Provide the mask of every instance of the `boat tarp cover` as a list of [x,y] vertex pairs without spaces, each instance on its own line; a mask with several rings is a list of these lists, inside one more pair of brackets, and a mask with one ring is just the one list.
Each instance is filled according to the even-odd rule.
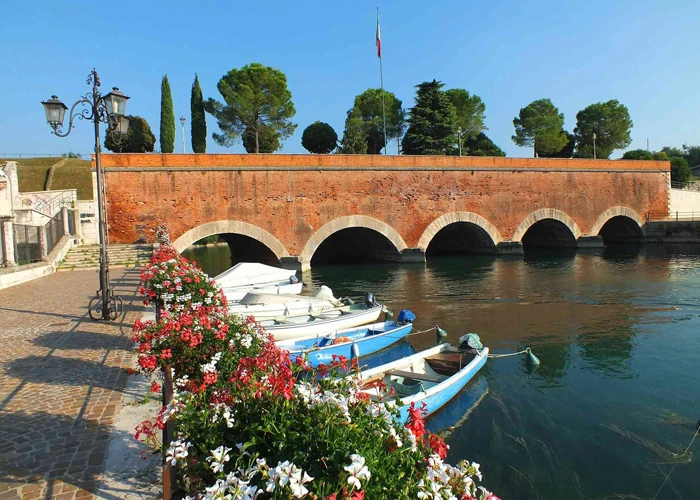
[[295,276],[297,271],[274,267],[259,263],[253,263],[241,262],[220,274],[214,278],[218,285],[223,288],[271,283],[275,283],[289,280],[291,276]]

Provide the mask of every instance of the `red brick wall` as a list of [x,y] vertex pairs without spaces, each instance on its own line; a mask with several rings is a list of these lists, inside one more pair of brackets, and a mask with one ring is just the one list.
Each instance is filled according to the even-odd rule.
[[540,208],[551,208],[563,211],[575,221],[585,236],[603,211],[615,206],[629,207],[643,217],[647,211],[668,211],[667,162],[614,161],[602,160],[350,155],[238,155],[116,154],[101,156],[105,168],[111,242],[153,241],[153,227],[162,222],[167,222],[173,240],[188,230],[205,223],[220,220],[235,220],[253,224],[271,233],[285,245],[290,255],[298,255],[311,235],[323,225],[339,217],[357,214],[371,216],[388,224],[402,236],[409,248],[414,248],[427,225],[448,212],[465,211],[477,213],[493,224],[507,241],[527,215]]

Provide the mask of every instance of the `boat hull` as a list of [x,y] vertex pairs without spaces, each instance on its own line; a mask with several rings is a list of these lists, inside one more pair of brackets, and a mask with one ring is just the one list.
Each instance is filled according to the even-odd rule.
[[268,284],[256,285],[232,288],[222,287],[223,290],[228,302],[232,302],[234,303],[240,301],[246,294],[250,292],[262,294],[292,294],[296,295],[301,293],[303,286],[302,282],[295,283],[283,282]]
[[322,312],[320,316],[304,316],[285,319],[284,321],[270,320],[260,321],[261,326],[272,335],[276,341],[286,340],[311,335],[323,336],[346,329],[374,322],[378,319],[383,309],[381,304],[363,309],[351,309],[352,305],[347,307],[348,312],[337,309],[326,314]]
[[[307,361],[311,366],[316,367],[322,363],[328,364],[332,361],[334,356],[343,356],[349,359],[368,355],[381,350],[406,337],[412,329],[412,323],[398,325],[393,321],[370,325],[366,328],[337,331],[334,336],[322,337],[314,336],[310,338],[294,339],[277,343],[278,347],[289,350],[292,361],[299,356],[306,355]],[[335,344],[332,342],[343,337],[347,337],[347,341]]]

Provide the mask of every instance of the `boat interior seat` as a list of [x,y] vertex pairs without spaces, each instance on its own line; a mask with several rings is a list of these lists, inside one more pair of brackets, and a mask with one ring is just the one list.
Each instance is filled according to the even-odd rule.
[[446,377],[441,375],[426,373],[419,373],[410,371],[398,370],[391,370],[386,372],[387,375],[399,377],[403,378],[405,382],[405,380],[424,381],[438,383],[442,382]]

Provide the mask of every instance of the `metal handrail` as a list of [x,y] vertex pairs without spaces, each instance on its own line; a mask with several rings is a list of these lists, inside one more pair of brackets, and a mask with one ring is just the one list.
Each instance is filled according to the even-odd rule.
[[689,181],[685,182],[671,181],[671,188],[676,189],[688,190],[693,191],[700,191],[700,181]]
[[647,222],[654,221],[700,221],[700,212],[692,212],[694,211],[686,212],[679,211],[669,212],[658,212],[650,211],[652,212],[647,212],[645,218]]

